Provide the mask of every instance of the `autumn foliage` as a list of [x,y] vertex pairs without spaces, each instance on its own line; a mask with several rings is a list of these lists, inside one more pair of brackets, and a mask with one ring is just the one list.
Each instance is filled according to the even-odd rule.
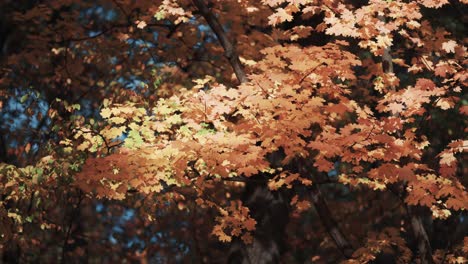
[[0,85],[1,134],[0,167],[0,250],[6,263],[85,261],[111,263],[124,259],[146,263],[337,263],[466,263],[468,254],[466,152],[467,80],[467,58],[464,25],[468,1],[429,0],[407,1],[372,0],[368,1],[305,0],[219,1],[194,0],[134,1],[126,0],[100,1],[8,1],[0,4],[4,33]]

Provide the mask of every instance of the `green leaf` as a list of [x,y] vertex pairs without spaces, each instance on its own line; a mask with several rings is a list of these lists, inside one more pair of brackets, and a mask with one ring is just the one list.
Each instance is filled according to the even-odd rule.
[[125,144],[124,145],[129,148],[135,148],[140,146],[143,144],[143,140],[139,132],[135,130],[131,130],[128,134],[128,136],[125,140]]
[[39,176],[42,176],[43,174],[43,169],[42,168],[38,168],[37,167],[36,172]]
[[161,20],[165,18],[165,12],[163,11],[158,11],[158,12],[154,14],[154,16],[157,20]]
[[73,103],[72,108],[79,111],[81,108],[80,104],[74,104]]
[[29,96],[29,94],[27,94],[23,95],[20,99],[20,102],[23,103],[24,103],[28,100]]
[[77,164],[70,164],[70,169],[73,171],[78,171],[79,169],[79,165]]
[[211,129],[207,129],[203,128],[204,129],[201,129],[195,134],[201,136],[209,134],[216,132],[215,131]]

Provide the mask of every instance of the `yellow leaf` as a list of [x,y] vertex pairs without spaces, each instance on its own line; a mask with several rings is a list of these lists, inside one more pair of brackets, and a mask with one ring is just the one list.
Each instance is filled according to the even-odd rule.
[[101,110],[101,113],[100,113],[103,118],[109,118],[111,115],[111,110],[109,108],[105,108]]
[[122,124],[126,122],[126,119],[125,119],[121,117],[113,117],[108,120],[111,122],[117,124]]

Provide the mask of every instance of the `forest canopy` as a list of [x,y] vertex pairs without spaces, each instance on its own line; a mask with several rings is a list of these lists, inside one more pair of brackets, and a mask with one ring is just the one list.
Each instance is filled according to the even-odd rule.
[[465,93],[468,80],[466,39],[467,0],[290,0],[173,0],[151,1],[115,0],[2,0],[0,8],[0,263],[415,263],[466,263],[468,254],[467,189],[466,167],[468,98]]

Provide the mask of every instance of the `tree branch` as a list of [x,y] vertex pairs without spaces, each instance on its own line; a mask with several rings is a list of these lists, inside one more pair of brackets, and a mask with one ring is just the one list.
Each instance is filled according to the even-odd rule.
[[247,76],[244,70],[234,46],[227,36],[224,30],[218,20],[215,16],[210,10],[204,1],[205,0],[193,0],[193,2],[199,11],[201,15],[205,18],[210,27],[216,35],[219,41],[223,47],[225,52],[225,55],[232,67],[240,83],[244,83],[248,81]]
[[[57,41],[51,42],[54,44],[62,44],[72,42],[79,42],[94,39],[102,36],[116,29],[123,28],[127,28],[132,26],[132,24],[130,23],[126,23],[124,24],[115,24],[108,27],[104,28],[97,33],[89,36],[75,37],[68,38],[61,41]],[[162,27],[172,29],[174,26],[161,23],[148,23],[146,26],[147,28],[156,26],[157,27]]]
[[[311,192],[310,196],[313,204],[318,214],[321,221],[329,235],[331,236],[339,250],[340,250],[344,257],[351,258],[354,250],[351,244],[340,229],[338,224],[334,218],[317,184],[313,180],[313,184],[308,188]],[[304,164],[299,164],[299,171],[302,177],[309,178],[310,173],[306,168]]]

